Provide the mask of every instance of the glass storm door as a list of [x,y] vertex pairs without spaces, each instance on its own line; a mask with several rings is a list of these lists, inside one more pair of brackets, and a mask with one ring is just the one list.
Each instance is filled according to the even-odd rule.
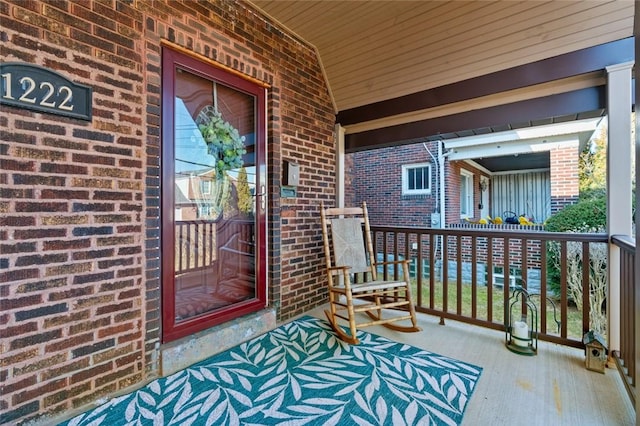
[[262,308],[266,305],[265,242],[264,155],[265,149],[264,88],[193,57],[163,48],[162,195],[162,243],[163,341],[171,341]]

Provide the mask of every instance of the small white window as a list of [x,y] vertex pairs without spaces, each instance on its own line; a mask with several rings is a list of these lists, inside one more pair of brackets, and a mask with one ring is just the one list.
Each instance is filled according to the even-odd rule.
[[431,193],[431,163],[415,163],[417,164],[402,165],[402,194],[406,195],[427,194]]
[[212,188],[211,181],[209,180],[204,180],[201,182],[202,186],[202,194],[206,195],[210,195],[211,193],[211,186]]
[[463,169],[459,172],[461,173],[460,186],[460,214],[461,218],[468,218],[473,217],[473,174]]

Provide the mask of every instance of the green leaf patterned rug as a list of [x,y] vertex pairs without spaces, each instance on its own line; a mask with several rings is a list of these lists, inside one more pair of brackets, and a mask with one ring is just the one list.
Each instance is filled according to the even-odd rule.
[[303,317],[229,350],[214,356],[170,376],[156,380],[135,392],[116,398],[97,408],[69,420],[66,425],[284,425],[432,425],[460,425],[466,407],[482,371],[479,367],[368,333],[359,331],[360,345],[350,345],[338,340],[326,321],[308,317]]

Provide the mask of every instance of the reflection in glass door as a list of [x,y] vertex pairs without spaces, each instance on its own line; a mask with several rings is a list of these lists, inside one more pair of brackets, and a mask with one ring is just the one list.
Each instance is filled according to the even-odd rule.
[[[172,138],[163,138],[163,292],[163,334],[165,342],[262,307],[266,300],[259,275],[260,251],[259,224],[264,223],[257,205],[261,150],[258,145],[263,138],[259,130],[259,95],[242,90],[220,77],[222,71],[215,69],[209,74],[200,72],[208,65],[199,63],[201,70],[192,70],[194,58],[184,57],[188,67],[174,62],[171,126]],[[173,262],[166,262],[169,251]],[[242,79],[241,85],[249,84]]]

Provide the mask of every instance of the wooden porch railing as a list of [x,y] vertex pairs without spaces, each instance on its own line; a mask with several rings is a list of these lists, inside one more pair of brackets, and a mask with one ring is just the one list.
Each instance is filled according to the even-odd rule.
[[[410,259],[412,266],[412,275],[416,282],[416,310],[441,317],[441,324],[447,318],[499,330],[505,330],[505,317],[509,310],[510,287],[518,285],[539,296],[535,300],[539,314],[538,339],[583,349],[582,337],[590,328],[590,308],[589,291],[581,292],[582,312],[578,311],[568,289],[567,268],[571,247],[575,256],[576,248],[582,259],[588,259],[596,244],[608,244],[607,234],[588,234],[482,229],[437,229],[372,226],[376,251],[380,257]],[[559,276],[551,280],[548,268],[549,248],[552,244],[559,248]],[[590,289],[590,268],[582,268],[578,279],[582,284],[582,288]],[[400,271],[384,270],[384,274],[390,276]]]
[[219,221],[200,220],[176,221],[175,230],[176,245],[175,260],[175,270],[176,274],[191,272],[212,267],[219,256],[219,248],[228,242],[232,236],[237,234],[238,238],[243,241],[253,241],[253,221],[233,219],[229,220],[224,219]]
[[176,247],[175,258],[175,273],[179,274],[206,268],[212,266],[217,256],[217,222],[205,220],[190,220],[186,221],[176,221],[175,230]]
[[620,263],[620,351],[614,351],[613,354],[617,367],[621,374],[630,397],[635,406],[635,378],[636,374],[635,331],[635,240],[627,236],[614,235],[611,239],[611,243],[621,248]]

